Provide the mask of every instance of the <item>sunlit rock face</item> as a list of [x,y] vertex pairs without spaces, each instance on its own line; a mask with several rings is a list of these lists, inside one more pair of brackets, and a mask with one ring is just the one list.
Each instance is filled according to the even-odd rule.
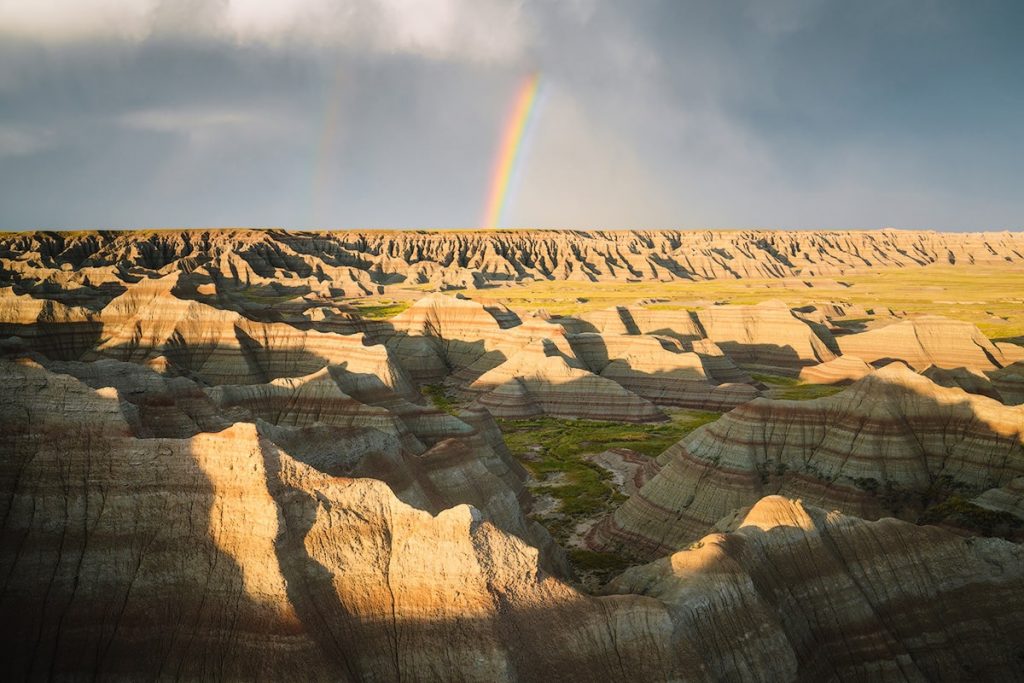
[[[633,325],[619,333],[578,332],[593,326],[587,318],[523,319],[507,309],[436,293],[423,298],[387,323],[391,330],[376,330],[394,357],[413,376],[425,381],[449,381],[464,395],[477,398],[479,405],[498,417],[513,418],[548,416],[631,421],[653,421],[665,417],[653,404],[715,410],[730,409],[758,395],[750,377],[738,369],[710,339],[693,335],[692,320],[685,313],[655,316],[667,337],[641,333]],[[689,352],[677,343],[680,338],[688,339]],[[812,334],[807,326],[797,321],[804,334]],[[614,315],[634,315],[624,309]]]
[[697,315],[706,335],[734,359],[756,365],[772,367],[798,367],[834,360],[838,352],[838,347],[828,330],[799,318],[782,302],[766,302],[755,306],[716,306],[702,309]]
[[996,539],[963,538],[932,527],[920,527],[892,519],[869,522],[827,511],[778,496],[769,496],[723,521],[722,532],[708,535],[686,549],[647,565],[628,570],[608,587],[609,592],[652,596],[665,604],[675,626],[674,643],[678,650],[717,654],[704,660],[709,675],[718,680],[1011,680],[1020,665],[1024,615],[1018,596],[1024,588],[1024,552],[1019,545]]
[[923,370],[930,366],[941,368],[967,368],[978,371],[990,370],[1002,367],[1009,362],[1000,349],[971,324],[938,316],[924,316],[841,338],[840,345],[843,353],[853,355],[871,363],[879,361],[900,360],[918,370]]
[[824,384],[835,384],[859,380],[869,374],[874,369],[862,360],[854,356],[839,356],[841,357],[812,366],[804,367],[799,374],[800,379],[808,382]]
[[[332,477],[298,461],[246,423],[185,439],[135,438],[116,390],[94,390],[68,376],[53,374],[29,362],[3,367],[17,393],[2,400],[5,450],[0,481],[6,503],[0,563],[8,579],[1,596],[6,671],[12,679],[35,675],[120,677],[157,676],[168,670],[181,677],[395,680],[445,678],[455,673],[468,680],[539,680],[542,676],[622,678],[636,674],[660,679],[679,669],[667,645],[671,625],[660,602],[644,598],[589,599],[541,570],[537,550],[490,524],[483,512],[463,504],[434,515],[403,504],[385,484],[373,480]],[[31,424],[14,422],[22,412],[31,416]]]
[[870,519],[894,515],[916,520],[927,507],[954,491],[969,494],[1005,485],[1024,473],[1024,410],[955,389],[942,388],[900,364],[890,364],[834,396],[807,401],[757,399],[738,408],[716,422],[699,429],[659,456],[662,471],[593,532],[594,547],[619,547],[643,557],[657,556],[677,549],[700,537],[720,518],[769,494],[779,494]]
[[531,417],[540,415],[563,416],[630,421],[647,421],[664,419],[664,415],[651,403],[626,389],[620,384],[582,369],[575,359],[567,358],[551,345],[532,343],[505,362],[477,379],[467,390],[480,394],[475,403],[498,417]]
[[569,342],[573,350],[591,371],[612,380],[641,397],[660,405],[713,410],[727,410],[750,400],[758,395],[757,389],[750,385],[737,382],[720,384],[713,374],[715,365],[705,361],[701,354],[674,350],[671,343],[654,335],[581,333],[569,336]]

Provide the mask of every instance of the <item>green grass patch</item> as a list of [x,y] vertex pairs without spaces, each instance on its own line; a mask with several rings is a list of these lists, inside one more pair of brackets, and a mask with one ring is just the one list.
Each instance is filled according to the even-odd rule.
[[844,386],[825,384],[805,383],[796,378],[764,373],[752,373],[752,378],[770,387],[768,394],[768,398],[790,400],[811,400],[836,394],[844,390]]
[[[717,420],[723,414],[718,412],[686,409],[674,410],[669,409],[669,414],[673,425],[681,431],[683,435],[688,434],[699,427]],[[670,443],[655,453],[646,453],[655,456],[672,444]]]
[[406,310],[411,306],[411,302],[398,301],[387,303],[357,303],[353,305],[357,312],[362,318],[374,320],[381,320],[390,318]]
[[796,378],[764,373],[751,373],[751,377],[756,381],[764,384],[785,387],[793,387],[800,384],[800,380]]
[[429,399],[434,406],[438,409],[451,414],[455,414],[459,411],[452,401],[444,386],[439,384],[424,385],[421,389],[421,393]]
[[603,574],[614,575],[620,573],[633,564],[630,560],[613,553],[598,552],[582,549],[573,549],[569,551],[569,556],[573,564],[578,570],[598,572]]
[[[553,471],[561,471],[577,462],[580,454],[597,452],[618,447],[627,448],[654,457],[696,428],[720,417],[720,412],[680,410],[672,413],[670,422],[642,424],[584,420],[569,420],[546,417],[523,420],[499,420],[506,442],[513,453],[527,455],[525,465],[537,474]],[[542,446],[542,457],[539,461],[528,457],[533,445]]]
[[[537,520],[563,545],[567,544],[578,523],[609,513],[625,500],[625,496],[615,489],[609,471],[582,458],[587,453],[598,453],[611,448],[625,448],[654,457],[698,427],[721,417],[717,412],[680,410],[672,412],[670,421],[656,424],[638,424],[582,420],[566,420],[547,417],[524,420],[497,420],[507,445],[514,454],[539,482],[532,490],[536,495],[549,496],[557,502],[556,508]],[[577,571],[604,575],[626,568],[625,560],[601,553],[574,550],[573,561]]]

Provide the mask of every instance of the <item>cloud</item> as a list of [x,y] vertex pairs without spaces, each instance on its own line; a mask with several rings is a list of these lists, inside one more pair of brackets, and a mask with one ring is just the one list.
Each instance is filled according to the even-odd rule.
[[52,147],[54,143],[54,135],[51,131],[34,127],[9,125],[0,124],[0,157],[18,157],[29,156]]
[[218,5],[171,0],[0,0],[0,35],[48,45],[101,42],[111,40],[135,43],[165,37],[200,39],[235,45],[256,45],[305,49],[334,47],[358,52],[410,54],[434,59],[509,60],[521,54],[529,41],[528,23],[521,2],[514,0],[226,0]]
[[470,226],[480,216],[494,150],[522,73],[539,69],[550,88],[504,222],[540,226],[645,226],[993,225],[1019,222],[1022,151],[1018,131],[1024,104],[1024,56],[1010,27],[1021,24],[1019,2],[972,13],[950,0],[926,0],[927,12],[891,3],[847,3],[822,0],[621,2],[613,0],[260,0],[0,0],[0,200],[8,226],[98,224],[308,224],[311,214],[326,225]]
[[128,111],[116,117],[114,122],[124,129],[145,134],[162,134],[179,136],[192,153],[209,153],[216,149],[226,153],[237,153],[238,147],[271,146],[287,141],[297,130],[286,110],[229,105],[203,104],[205,105],[167,106]]
[[52,43],[113,39],[136,41],[145,39],[152,28],[152,17],[161,0],[33,0],[29,2],[22,0],[0,0],[0,35],[19,38],[35,42]]
[[119,120],[122,125],[139,130],[159,132],[186,132],[217,127],[226,127],[251,126],[257,119],[251,114],[238,110],[210,108],[157,108],[129,112],[121,116]]

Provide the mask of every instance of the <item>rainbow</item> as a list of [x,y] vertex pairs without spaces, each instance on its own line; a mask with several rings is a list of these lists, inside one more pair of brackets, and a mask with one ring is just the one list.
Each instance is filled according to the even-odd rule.
[[512,109],[505,125],[492,173],[489,193],[482,226],[489,228],[500,227],[504,213],[510,185],[522,156],[523,142],[536,105],[540,81],[540,73],[533,73],[526,77],[521,84]]
[[347,74],[340,63],[335,70],[332,83],[326,95],[320,136],[315,148],[315,156],[312,176],[311,209],[310,217],[312,227],[321,228],[328,217],[325,210],[329,205],[327,200],[334,169],[335,157],[338,153],[337,144],[340,117],[342,110],[346,87],[348,83]]

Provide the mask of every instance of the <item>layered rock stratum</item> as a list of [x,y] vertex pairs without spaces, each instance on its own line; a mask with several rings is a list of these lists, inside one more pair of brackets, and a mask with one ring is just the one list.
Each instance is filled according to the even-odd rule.
[[937,316],[924,316],[841,338],[839,344],[843,353],[856,356],[870,363],[898,359],[919,370],[932,366],[943,368],[967,368],[981,371],[1001,368],[1009,363],[1002,350],[985,337],[976,327],[968,323]]
[[675,640],[680,650],[720,651],[726,643],[746,638],[747,646],[736,650],[735,657],[710,661],[709,672],[715,680],[986,680],[1015,678],[1021,662],[1019,626],[1022,615],[1018,609],[1000,610],[1000,599],[1016,605],[1024,576],[1022,547],[993,539],[965,539],[931,527],[923,528],[892,519],[868,522],[772,495],[734,515],[722,528],[681,551],[647,565],[628,570],[608,587],[611,592],[651,596],[665,604],[676,627]]
[[207,268],[240,283],[317,288],[325,286],[350,296],[373,291],[376,287],[400,282],[443,288],[539,279],[596,281],[695,280],[750,277],[834,276],[889,267],[917,267],[932,264],[998,264],[1024,262],[1024,236],[1020,233],[949,233],[904,231],[842,232],[706,231],[702,232],[662,231],[587,232],[579,231],[357,232],[307,233],[247,230],[180,231],[52,233],[19,233],[0,240],[0,260],[5,276],[37,291],[66,290],[68,300],[102,288],[114,270],[130,277],[132,268],[161,269]]
[[729,512],[749,506],[764,495],[779,494],[869,519],[895,514],[916,521],[929,506],[940,503],[953,492],[979,492],[1008,485],[1024,473],[1024,410],[955,389],[941,387],[897,362],[869,375],[837,395],[809,401],[755,399],[693,433],[657,457],[663,469],[591,534],[597,547],[621,547],[646,558],[674,551],[698,538]]

